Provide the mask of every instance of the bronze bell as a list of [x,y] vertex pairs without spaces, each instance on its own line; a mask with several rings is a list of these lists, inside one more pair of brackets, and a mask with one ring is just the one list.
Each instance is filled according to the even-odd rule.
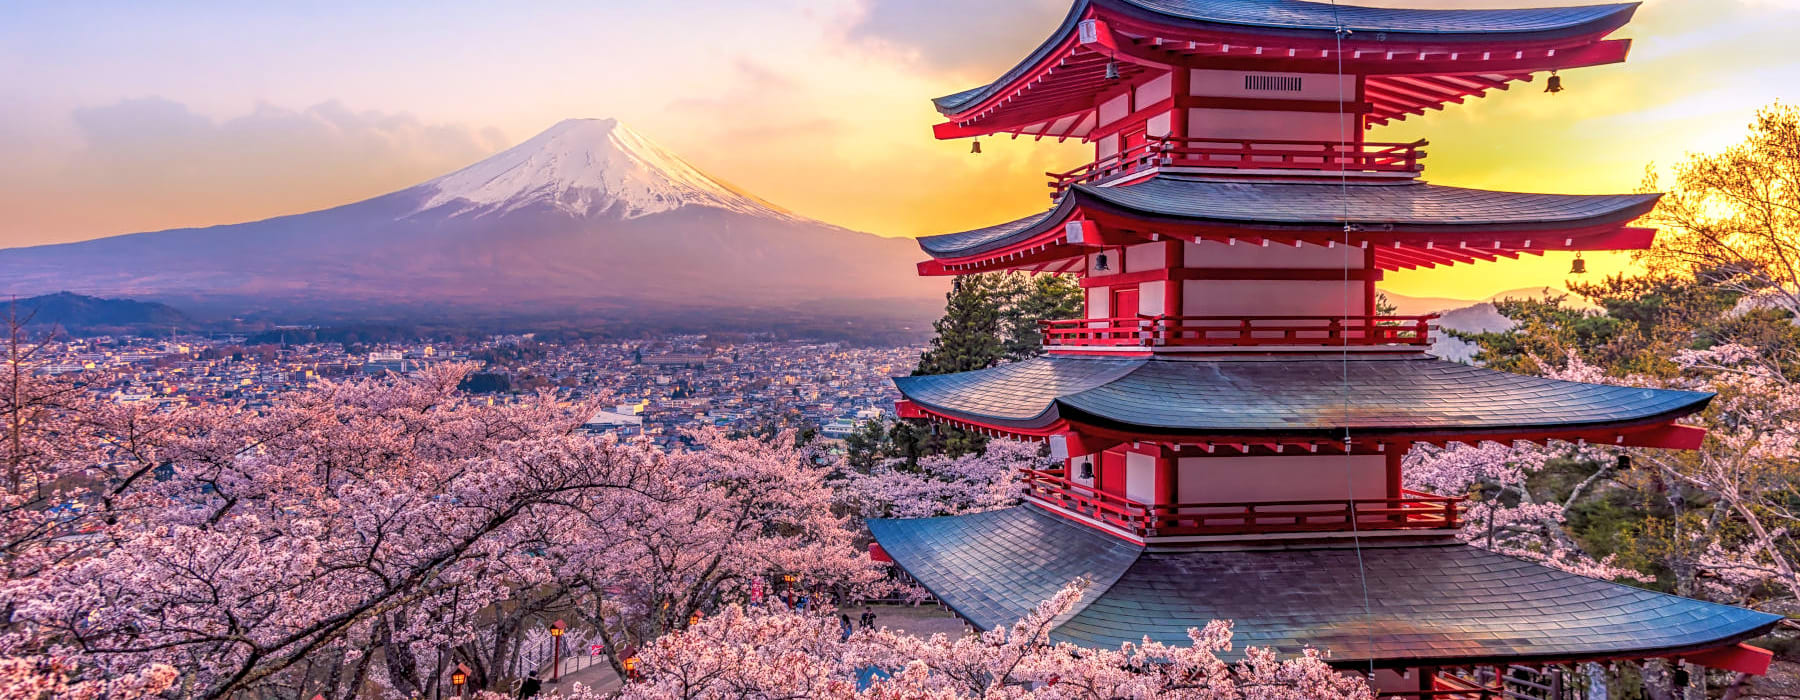
[[1080,466],[1079,474],[1078,478],[1084,480],[1092,480],[1094,477],[1094,470],[1091,462],[1082,462]]
[[979,140],[974,140],[971,151],[972,154],[982,154],[982,149]]
[[1547,93],[1561,93],[1564,89],[1560,76],[1554,73],[1548,78],[1545,91]]
[[1624,454],[1620,454],[1616,456],[1616,469],[1619,471],[1628,471],[1632,469],[1632,461],[1630,455]]
[[1105,80],[1114,81],[1121,79],[1121,75],[1116,63],[1109,60],[1105,68]]
[[1109,269],[1109,259],[1107,254],[1103,252],[1097,255],[1095,259],[1095,265],[1094,269],[1097,271],[1105,271]]
[[1572,261],[1571,274],[1585,274],[1587,271],[1587,267],[1584,260],[1579,255]]

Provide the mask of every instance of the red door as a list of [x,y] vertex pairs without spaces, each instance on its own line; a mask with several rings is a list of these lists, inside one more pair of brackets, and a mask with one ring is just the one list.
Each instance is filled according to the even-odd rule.
[[1139,325],[1135,320],[1139,312],[1139,289],[1134,286],[1123,288],[1115,288],[1112,293],[1110,316],[1115,319],[1125,319],[1109,323],[1108,340],[1116,344],[1134,344],[1138,341]]
[[1139,289],[1134,286],[1117,288],[1113,290],[1110,312],[1111,318],[1134,319],[1139,315]]

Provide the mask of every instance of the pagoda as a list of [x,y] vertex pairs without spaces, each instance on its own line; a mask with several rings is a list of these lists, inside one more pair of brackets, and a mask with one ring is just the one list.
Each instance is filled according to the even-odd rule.
[[1460,496],[1405,489],[1402,457],[1417,444],[1560,441],[1664,449],[1698,449],[1705,432],[1676,422],[1708,405],[1711,394],[1586,384],[1493,371],[1430,357],[1434,317],[1378,315],[1376,286],[1386,272],[1563,252],[1639,250],[1652,245],[1656,231],[1632,225],[1655,206],[1658,196],[1528,194],[1432,185],[1421,178],[1425,144],[1368,141],[1367,130],[1544,78],[1546,92],[1562,91],[1560,71],[1625,61],[1630,40],[1607,38],[1632,18],[1636,4],[1503,10],[1425,10],[1360,7],[1294,0],[1078,0],[1052,36],[998,81],[936,100],[940,140],[998,135],[1091,142],[1093,162],[1049,176],[1053,208],[996,226],[920,239],[925,276],[1007,271],[1076,274],[1086,294],[1084,318],[1043,323],[1045,355],[980,371],[897,379],[901,416],[1049,446],[1048,468],[1030,472],[1024,505],[975,515],[871,522],[878,552],[979,629],[1011,624],[1077,576],[1092,580],[1088,596],[1054,628],[1053,639],[1099,648],[1150,639],[1186,645],[1188,629],[1215,619],[1234,620],[1237,648],[1328,649],[1330,663],[1365,673],[1389,697],[1436,697],[1488,683],[1562,683],[1564,664],[1654,657],[1761,674],[1770,654],[1743,644],[1777,625],[1781,617],[1588,578],[1460,543]]

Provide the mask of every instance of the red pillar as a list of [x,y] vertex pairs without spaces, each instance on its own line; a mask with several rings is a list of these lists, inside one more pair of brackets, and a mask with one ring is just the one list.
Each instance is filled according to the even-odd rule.
[[1156,505],[1169,505],[1178,503],[1178,477],[1179,459],[1174,449],[1164,445],[1156,463],[1155,487]]
[[[1163,315],[1169,317],[1179,317],[1183,315],[1183,281],[1175,274],[1168,274],[1164,283],[1164,294]],[[1184,244],[1182,240],[1170,239],[1165,242],[1165,267],[1170,270],[1181,269],[1184,265]]]
[[1171,71],[1171,87],[1172,103],[1170,125],[1170,136],[1176,138],[1186,138],[1191,136],[1189,129],[1189,107],[1187,107],[1187,99],[1191,94],[1191,77],[1190,70],[1186,68],[1176,68]]
[[1364,315],[1369,316],[1377,316],[1377,282],[1382,276],[1376,269],[1375,252],[1372,246],[1364,249],[1364,304],[1365,308]]
[[1400,444],[1389,443],[1385,454],[1386,460],[1386,489],[1387,499],[1400,499],[1403,490],[1402,481],[1402,461],[1407,450]]

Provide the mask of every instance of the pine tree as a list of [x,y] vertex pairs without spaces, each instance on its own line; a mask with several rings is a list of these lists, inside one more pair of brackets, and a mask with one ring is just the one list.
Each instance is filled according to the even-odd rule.
[[1064,275],[1040,275],[1029,277],[1012,275],[1011,293],[1003,311],[1007,332],[1003,352],[1007,360],[1016,361],[1036,356],[1042,352],[1042,329],[1039,321],[1080,318],[1084,309],[1085,295],[1076,278]]
[[872,467],[886,455],[884,451],[889,443],[889,436],[882,420],[870,420],[864,422],[844,438],[846,461],[851,467],[860,470],[867,470]]
[[921,356],[915,375],[937,375],[978,370],[993,367],[1006,357],[1002,334],[1004,323],[1002,310],[1004,301],[996,293],[998,286],[995,277],[987,275],[957,277],[948,295],[945,314],[934,323],[935,335],[928,350]]

